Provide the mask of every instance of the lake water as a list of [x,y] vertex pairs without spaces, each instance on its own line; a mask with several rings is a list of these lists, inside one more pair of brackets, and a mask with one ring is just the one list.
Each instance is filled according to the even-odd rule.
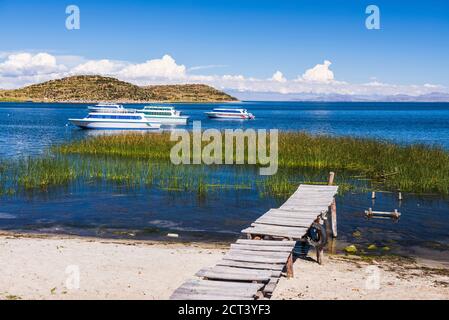
[[[270,208],[278,206],[280,200],[261,196],[252,190],[224,191],[208,194],[206,198],[199,199],[195,194],[170,192],[153,188],[126,189],[119,185],[76,184],[43,193],[0,197],[0,229],[15,230],[70,233],[85,235],[149,239],[166,239],[168,231],[180,234],[179,240],[231,241],[238,237],[241,230]],[[449,149],[449,104],[437,103],[314,103],[292,102],[249,102],[232,105],[245,107],[256,116],[256,120],[243,122],[208,120],[203,113],[218,105],[204,104],[176,104],[177,108],[195,120],[202,120],[202,128],[275,128],[283,130],[300,130],[314,133],[368,137],[395,141],[401,143],[422,143],[442,146]],[[340,238],[342,242],[356,243],[362,247],[372,243],[390,247],[393,252],[411,252],[417,248],[426,248],[444,260],[448,260],[449,238],[449,200],[442,197],[406,195],[402,202],[398,202],[395,194],[380,192],[374,204],[368,193],[347,193],[337,199]],[[0,160],[38,155],[55,143],[81,138],[98,132],[80,130],[68,124],[67,118],[85,117],[86,105],[62,104],[0,103]],[[391,211],[396,208],[403,213],[398,223],[387,220],[366,220],[363,213],[369,206],[377,210]],[[361,231],[362,238],[353,237],[353,231]]]

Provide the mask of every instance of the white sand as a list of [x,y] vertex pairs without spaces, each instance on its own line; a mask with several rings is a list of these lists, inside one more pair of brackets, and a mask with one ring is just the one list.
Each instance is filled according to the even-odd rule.
[[368,263],[360,261],[356,257],[326,256],[323,265],[317,265],[314,261],[310,261],[298,259],[294,265],[295,276],[291,279],[281,278],[272,299],[295,299],[336,300],[349,299],[353,300],[364,299],[374,300],[379,299],[399,299],[403,300],[414,299],[449,299],[449,270],[436,263],[426,265],[411,263],[381,261]]
[[[200,244],[190,245],[92,239],[71,237],[27,236],[16,237],[4,233],[0,238],[0,299],[167,299],[174,290],[186,280],[193,278],[195,273],[201,268],[212,265],[221,258],[225,251],[222,247]],[[425,298],[434,299],[449,299],[449,289],[440,283],[449,282],[448,277],[443,275],[424,275],[419,271],[398,267],[393,271],[381,271],[381,285],[379,290],[370,290],[365,287],[367,275],[365,265],[358,266],[353,263],[334,257],[326,257],[326,265],[320,266],[313,262],[298,260],[295,264],[295,279],[281,279],[273,298],[282,299],[386,299],[400,298],[407,299]],[[67,279],[70,286],[76,278],[76,270],[79,270],[79,289],[71,287],[67,288]],[[388,269],[391,265],[382,263],[378,266]],[[437,286],[435,281],[441,281]]]
[[[15,238],[0,236],[0,298],[43,299],[168,299],[171,293],[186,280],[192,277],[202,267],[212,265],[222,256],[222,249],[204,249],[193,246],[173,245],[155,245],[129,242],[115,243],[111,241],[89,240],[77,238],[69,239],[45,238]],[[79,266],[79,289],[66,287],[67,278],[72,285],[75,274],[72,266]]]

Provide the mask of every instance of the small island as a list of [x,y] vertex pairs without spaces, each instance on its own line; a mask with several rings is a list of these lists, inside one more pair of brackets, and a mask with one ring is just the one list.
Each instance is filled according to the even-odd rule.
[[82,75],[80,76],[73,76],[32,85],[23,88],[10,90],[0,90],[0,101],[22,102],[20,101],[45,102],[91,103],[104,102],[131,103],[164,102],[210,103],[221,102],[228,102],[239,101],[235,98],[210,86],[202,84],[156,85],[144,86],[139,86],[110,77],[106,77],[95,75]]

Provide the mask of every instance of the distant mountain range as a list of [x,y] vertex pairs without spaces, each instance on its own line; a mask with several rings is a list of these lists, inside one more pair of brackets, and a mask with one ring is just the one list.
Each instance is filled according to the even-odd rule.
[[294,101],[327,102],[449,102],[449,94],[445,93],[435,92],[423,95],[416,96],[406,95],[354,95],[332,94],[296,93],[298,94],[284,94],[273,92],[253,92],[232,90],[228,90],[228,93],[236,97],[240,100],[251,101]]
[[221,102],[236,101],[237,99],[227,94],[212,87],[202,84],[170,85],[159,85],[142,87],[110,77],[96,76],[73,76],[28,86],[20,89],[8,90],[0,90],[0,101],[22,101],[45,102],[87,102],[91,103],[102,102],[132,103],[136,102]]

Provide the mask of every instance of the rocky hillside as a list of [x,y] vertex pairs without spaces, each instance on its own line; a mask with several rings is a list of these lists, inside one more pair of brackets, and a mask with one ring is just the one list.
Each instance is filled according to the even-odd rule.
[[110,77],[96,76],[74,76],[65,78],[28,86],[20,89],[0,91],[0,101],[24,101],[47,102],[151,102],[156,101],[179,102],[214,102],[237,101],[234,97],[209,86],[200,84],[174,85],[162,85],[142,87]]

